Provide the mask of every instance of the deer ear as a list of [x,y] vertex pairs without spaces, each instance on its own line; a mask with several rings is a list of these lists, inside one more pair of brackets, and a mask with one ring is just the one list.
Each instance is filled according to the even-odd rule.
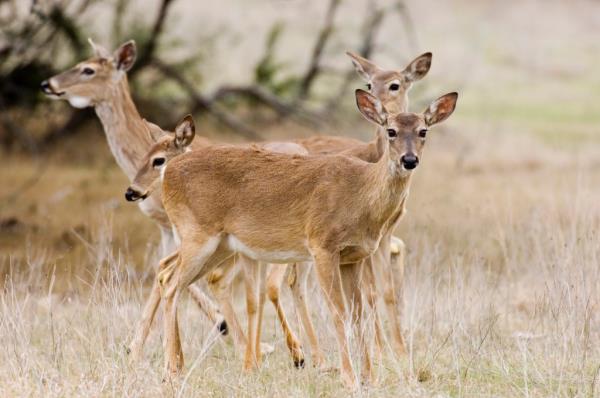
[[105,58],[105,59],[110,57],[110,52],[102,46],[97,44],[90,38],[88,38],[88,41],[92,48],[95,56],[101,58]]
[[153,142],[157,143],[159,139],[168,134],[169,133],[163,130],[157,125],[153,123],[149,122],[145,119],[142,120],[145,124],[147,128],[149,134]]
[[456,104],[458,96],[458,93],[454,92],[445,95],[437,99],[431,103],[429,107],[425,110],[424,114],[425,122],[430,126],[434,124],[439,123],[445,120],[452,114],[455,109]]
[[383,127],[387,120],[387,113],[380,101],[376,97],[369,93],[361,89],[357,89],[355,92],[357,105],[362,115],[368,120]]
[[175,130],[175,138],[174,143],[177,148],[182,149],[190,145],[195,137],[195,124],[193,119],[191,115],[186,115],[178,124]]
[[428,52],[421,55],[416,58],[403,70],[403,74],[409,82],[417,81],[423,78],[427,74],[430,69],[432,61],[432,52]]
[[131,40],[121,45],[115,52],[114,57],[115,62],[118,70],[121,70],[126,72],[129,71],[135,62],[137,53],[135,41]]
[[348,51],[346,53],[351,59],[357,73],[367,82],[371,80],[371,76],[380,69],[378,66],[366,59],[354,53]]

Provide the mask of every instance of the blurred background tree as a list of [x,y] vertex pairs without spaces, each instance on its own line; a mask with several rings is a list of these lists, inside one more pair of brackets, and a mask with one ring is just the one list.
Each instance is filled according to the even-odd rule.
[[[138,49],[137,61],[129,74],[135,100],[143,115],[163,126],[170,126],[186,111],[199,117],[207,115],[219,126],[250,139],[261,139],[258,129],[283,120],[311,128],[323,128],[325,113],[330,123],[348,87],[355,77],[350,65],[343,71],[325,67],[324,63],[331,40],[336,35],[336,14],[341,0],[330,0],[324,16],[317,26],[306,70],[293,72],[287,63],[280,59],[277,52],[278,46],[285,46],[285,24],[278,20],[272,21],[264,41],[263,54],[255,64],[244,65],[253,75],[253,79],[243,86],[226,84],[209,90],[204,84],[205,76],[199,72],[210,48],[210,39],[193,49],[185,48],[185,56],[174,59],[168,55],[184,48],[183,41],[166,36],[168,18],[175,0],[162,0],[153,5],[157,8],[144,13],[143,17],[136,16],[130,0],[114,0],[111,14],[103,19],[103,25],[110,26],[110,44],[113,48],[126,40],[135,39]],[[38,86],[41,81],[88,57],[91,52],[86,39],[98,37],[97,26],[89,21],[94,15],[98,0],[76,1],[72,0],[38,1],[0,0],[0,143],[5,149],[36,153],[51,147],[65,137],[81,134],[89,130],[82,127],[93,118],[93,110],[71,110],[55,113],[56,105],[42,96]],[[377,30],[382,23],[387,10],[405,10],[402,1],[381,8],[375,1],[369,1],[361,32],[362,42],[358,51],[368,57],[376,45]],[[322,77],[336,82],[335,88],[326,96],[311,89],[315,81]],[[217,35],[227,35],[227,28],[220,28]],[[44,120],[44,123],[33,123],[31,119]],[[152,90],[143,89],[150,83]],[[176,114],[171,109],[181,109]]]

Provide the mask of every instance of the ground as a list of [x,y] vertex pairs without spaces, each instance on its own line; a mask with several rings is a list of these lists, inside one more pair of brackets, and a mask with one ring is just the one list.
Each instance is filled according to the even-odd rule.
[[[377,384],[359,390],[358,396],[460,396],[594,397],[600,395],[600,131],[598,60],[598,6],[590,2],[576,2],[578,9],[561,2],[546,2],[536,24],[528,24],[541,3],[527,0],[518,10],[503,6],[504,2],[482,2],[467,8],[464,2],[435,3],[443,8],[430,15],[431,2],[414,2],[412,10],[420,25],[420,49],[434,51],[434,66],[423,87],[416,86],[411,108],[418,109],[440,94],[457,89],[460,93],[456,114],[441,126],[431,130],[421,165],[416,169],[406,215],[397,232],[407,246],[404,328],[410,354],[396,359],[388,349],[376,363]],[[61,150],[35,157],[6,152],[0,174],[0,273],[3,289],[0,299],[0,396],[347,396],[336,375],[313,369],[310,358],[302,371],[294,368],[273,310],[268,302],[263,340],[276,346],[259,371],[244,375],[230,340],[213,335],[211,326],[186,296],[181,306],[181,327],[186,358],[185,378],[178,386],[162,382],[161,327],[153,328],[143,361],[131,365],[124,349],[131,336],[156,265],[157,228],[123,197],[128,182],[116,166],[101,135],[92,133],[60,144]],[[337,352],[330,322],[314,282],[310,294],[314,319],[330,365],[337,365]],[[349,122],[333,132],[371,139],[371,125],[358,123],[353,108],[347,108]],[[389,43],[379,50],[386,65],[393,65],[396,53],[408,54]],[[242,288],[235,286],[238,314],[244,319]],[[270,137],[294,137],[293,129],[275,128]],[[294,321],[289,292],[284,292],[283,303]],[[221,132],[201,131],[213,137]]]

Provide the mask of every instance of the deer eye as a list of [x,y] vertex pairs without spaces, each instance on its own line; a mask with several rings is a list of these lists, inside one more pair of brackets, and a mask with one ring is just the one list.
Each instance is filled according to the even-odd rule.
[[163,157],[159,157],[154,159],[153,158],[152,165],[154,167],[159,167],[163,165],[165,163],[166,159]]
[[366,86],[369,91],[371,90],[372,86],[370,83],[367,83]]
[[389,88],[391,91],[395,91],[399,90],[400,86],[398,85],[400,84],[394,83],[392,84],[391,84]]
[[91,68],[87,67],[83,69],[81,73],[85,75],[91,76],[92,75],[95,73],[95,70]]
[[427,129],[424,129],[420,130],[418,134],[420,136],[418,137],[424,138],[426,137],[428,129],[427,131]]
[[393,129],[387,129],[388,137],[391,138],[396,138],[397,136],[397,131]]

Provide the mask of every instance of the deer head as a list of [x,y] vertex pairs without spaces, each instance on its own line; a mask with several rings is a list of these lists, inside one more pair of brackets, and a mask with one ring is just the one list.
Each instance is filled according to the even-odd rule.
[[93,106],[107,99],[115,86],[119,84],[134,64],[136,57],[136,47],[134,41],[129,41],[120,46],[112,55],[104,48],[95,44],[91,39],[88,39],[94,51],[94,56],[76,65],[68,70],[42,82],[40,87],[44,93],[51,98],[68,100],[73,107],[82,108]]
[[151,194],[155,184],[160,181],[160,178],[169,160],[187,151],[195,136],[195,125],[191,115],[186,115],[178,124],[174,132],[168,133],[157,140],[143,160],[141,166],[132,183],[125,193],[126,200],[130,201],[143,200]]
[[423,113],[401,113],[394,115],[390,114],[380,100],[373,95],[359,88],[356,92],[356,101],[361,114],[368,120],[382,127],[389,145],[389,158],[393,167],[393,174],[407,175],[418,166],[420,157],[425,143],[429,127],[445,120],[452,114],[455,108],[458,96],[456,92],[447,94],[433,101]]
[[421,79],[427,74],[431,66],[432,58],[432,53],[428,52],[419,56],[412,61],[402,70],[387,70],[380,67],[368,60],[354,53],[346,52],[351,59],[358,74],[366,81],[368,90],[372,94],[380,100],[389,113],[394,114],[406,111],[408,104],[407,94],[412,86],[412,83]]

